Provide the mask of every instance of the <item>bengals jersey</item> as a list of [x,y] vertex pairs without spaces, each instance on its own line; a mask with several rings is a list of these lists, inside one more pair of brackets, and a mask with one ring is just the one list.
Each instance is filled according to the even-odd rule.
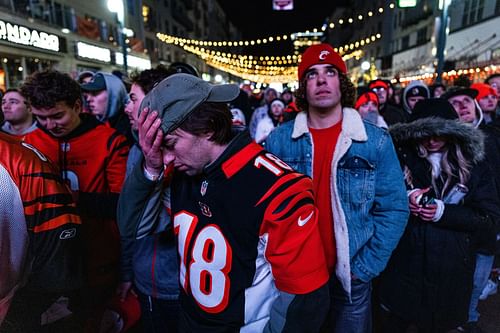
[[87,251],[88,266],[91,284],[100,284],[111,283],[116,277],[119,254],[119,233],[115,222],[117,201],[125,177],[126,161],[129,150],[129,146],[124,136],[88,115],[81,115],[81,124],[65,138],[55,138],[41,128],[26,135],[24,141],[33,145],[49,158],[59,169],[63,178],[70,185],[71,190],[78,193],[77,207],[84,223],[84,240]]
[[[270,318],[271,308],[281,292],[297,295],[312,293],[328,281],[328,272],[317,223],[317,210],[314,204],[311,179],[294,171],[287,165],[251,140],[247,132],[243,132],[234,139],[218,160],[209,165],[201,175],[191,177],[181,173],[175,173],[172,180],[170,198],[172,223],[178,240],[178,252],[180,261],[181,305],[181,328],[187,332],[262,332]],[[123,194],[123,204],[130,203],[129,198],[143,195],[139,192],[129,192],[129,184],[142,181],[138,178],[127,180]],[[137,230],[145,229],[142,221]],[[143,213],[148,214],[147,205]],[[120,205],[119,214],[123,213]]]
[[0,286],[0,322],[16,289],[27,283],[26,287],[45,292],[57,292],[75,289],[81,285],[80,230],[81,222],[72,199],[71,193],[44,155],[31,146],[0,132]]

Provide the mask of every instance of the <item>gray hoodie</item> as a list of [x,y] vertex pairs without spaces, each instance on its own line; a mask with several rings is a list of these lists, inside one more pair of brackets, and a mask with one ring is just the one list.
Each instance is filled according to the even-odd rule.
[[423,82],[419,80],[414,80],[416,81],[411,81],[409,85],[404,89],[402,98],[403,106],[404,110],[410,114],[411,114],[412,111],[407,102],[407,98],[408,92],[417,87],[422,87],[426,92],[426,98],[430,98],[430,93],[428,87]]
[[104,77],[106,83],[106,87],[108,94],[108,104],[106,112],[103,116],[98,117],[99,120],[103,122],[116,115],[123,110],[129,99],[125,86],[121,80],[116,76],[112,74],[103,72],[97,72]]

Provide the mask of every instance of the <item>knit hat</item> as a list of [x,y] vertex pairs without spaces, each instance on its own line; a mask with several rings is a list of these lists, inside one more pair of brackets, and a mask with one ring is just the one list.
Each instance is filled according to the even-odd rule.
[[169,76],[157,85],[146,95],[141,103],[139,111],[140,112],[147,107],[152,111],[157,111],[159,116],[162,120],[161,127],[165,135],[176,129],[198,106],[205,102],[211,102],[220,103],[229,102],[237,98],[240,92],[238,85],[233,84],[217,85],[213,85],[199,78],[189,74],[180,73]]
[[375,88],[383,88],[387,90],[389,86],[388,85],[384,80],[380,79],[377,79],[369,83],[369,89],[371,90]]
[[283,102],[284,101],[278,98],[274,99],[270,104],[271,108],[274,104],[280,104],[284,110],[285,106],[285,103]]
[[415,86],[408,90],[406,94],[406,98],[420,96],[427,98],[429,98],[429,92],[425,87],[421,86]]
[[298,67],[298,79],[300,80],[303,78],[304,74],[308,68],[314,65],[319,64],[328,64],[332,65],[344,74],[347,73],[347,68],[341,56],[328,44],[323,43],[321,44],[316,44],[309,47],[305,50],[302,56],[301,61]]
[[474,83],[476,84],[472,84],[470,88],[478,91],[478,95],[476,96],[476,100],[478,101],[485,97],[489,96],[487,95],[492,95],[497,96],[497,92],[494,88],[487,84],[483,83]]
[[434,98],[432,99],[427,99],[417,102],[410,116],[410,121],[424,118],[435,117],[444,119],[453,120],[458,119],[458,115],[453,107],[448,101],[443,99]]
[[374,92],[368,91],[359,96],[358,101],[357,99],[355,106],[353,107],[357,110],[363,105],[371,101],[375,103],[377,106],[378,107],[379,106],[379,102],[378,97]]

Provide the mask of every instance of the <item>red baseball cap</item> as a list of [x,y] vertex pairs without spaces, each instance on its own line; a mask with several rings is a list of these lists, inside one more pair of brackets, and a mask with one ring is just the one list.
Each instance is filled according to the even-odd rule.
[[332,65],[344,74],[347,73],[347,68],[341,56],[336,52],[334,50],[331,45],[324,43],[320,44],[316,44],[309,47],[303,53],[301,61],[298,67],[298,79],[301,80],[306,70],[310,67],[317,64],[328,64]]
[[374,92],[369,91],[364,93],[357,99],[354,109],[359,109],[359,107],[369,102],[370,101],[374,102],[377,106],[378,107],[379,106],[379,102],[378,97]]
[[497,92],[494,88],[487,84],[483,83],[475,83],[470,86],[471,89],[474,89],[478,91],[478,95],[476,96],[476,100],[478,101],[483,98],[489,95],[492,95],[497,96]]

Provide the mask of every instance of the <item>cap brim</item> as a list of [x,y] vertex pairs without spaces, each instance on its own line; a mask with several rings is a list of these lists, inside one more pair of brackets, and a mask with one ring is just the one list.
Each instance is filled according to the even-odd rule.
[[470,88],[466,88],[462,89],[456,90],[446,92],[443,96],[443,98],[448,99],[455,96],[464,95],[468,96],[474,99],[475,98],[477,97],[478,93],[478,91],[474,89]]
[[207,99],[206,102],[229,102],[235,100],[239,96],[240,90],[238,86],[233,84],[227,84],[225,85],[221,85],[213,86]]

